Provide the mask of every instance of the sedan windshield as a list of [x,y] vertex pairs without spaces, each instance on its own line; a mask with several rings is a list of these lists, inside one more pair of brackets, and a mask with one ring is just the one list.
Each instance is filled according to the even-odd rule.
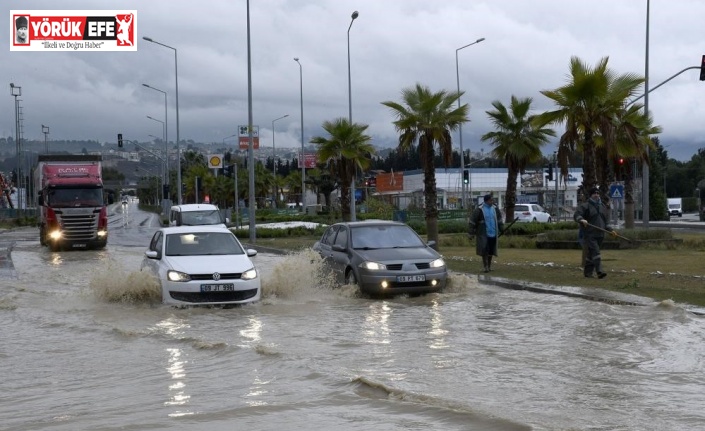
[[245,253],[233,234],[227,233],[205,232],[199,233],[190,233],[170,234],[166,236],[165,254],[168,256],[192,256],[215,255],[241,255]]
[[356,227],[351,230],[352,240],[352,248],[357,249],[403,248],[410,247],[423,247],[424,243],[409,227],[396,225],[392,226],[381,226],[364,226]]
[[223,223],[220,214],[219,210],[205,210],[203,211],[186,211],[182,212],[181,217],[181,225],[210,225],[219,224]]

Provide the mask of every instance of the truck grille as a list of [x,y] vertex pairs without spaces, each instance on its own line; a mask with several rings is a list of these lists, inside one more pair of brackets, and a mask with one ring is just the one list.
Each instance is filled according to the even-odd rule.
[[63,238],[68,241],[74,241],[78,242],[91,240],[95,238],[99,213],[99,209],[90,213],[78,214],[64,214],[56,211],[60,223],[62,227],[63,234]]

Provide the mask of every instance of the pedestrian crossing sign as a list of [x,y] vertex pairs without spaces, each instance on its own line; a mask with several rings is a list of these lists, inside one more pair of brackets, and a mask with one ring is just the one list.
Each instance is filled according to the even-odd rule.
[[623,199],[624,197],[624,186],[620,184],[614,184],[610,186],[610,198],[613,199]]

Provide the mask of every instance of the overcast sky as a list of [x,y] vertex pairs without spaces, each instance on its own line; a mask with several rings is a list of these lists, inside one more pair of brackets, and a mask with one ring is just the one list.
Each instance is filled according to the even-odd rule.
[[[496,99],[507,105],[512,95],[533,98],[535,113],[554,108],[539,91],[557,88],[566,82],[570,58],[574,55],[591,65],[606,55],[614,72],[645,74],[647,0],[250,0],[253,123],[260,127],[260,145],[272,145],[272,120],[289,114],[275,123],[277,147],[301,147],[300,69],[293,57],[299,57],[302,66],[304,139],[323,134],[321,122],[348,116],[347,36],[353,10],[360,13],[349,31],[353,122],[368,124],[374,146],[389,147],[397,145],[392,113],[379,102],[400,99],[401,89],[420,83],[434,90],[456,91],[456,49],[484,37],[484,41],[457,52],[462,103],[470,104],[470,122],[463,127],[463,145],[474,152],[492,149],[478,138],[492,129],[485,113]],[[92,0],[2,0],[5,19],[0,21],[0,84],[5,87],[5,101],[0,103],[0,137],[14,136],[14,104],[8,83],[21,86],[25,138],[43,140],[41,125],[50,126],[50,139],[88,139],[115,143],[118,131],[128,139],[143,141],[162,135],[162,125],[145,117],[164,119],[164,95],[141,85],[145,83],[168,92],[168,140],[176,140],[174,51],[142,40],[143,35],[178,49],[179,117],[181,140],[220,143],[248,121],[247,17],[245,0]],[[10,10],[59,10],[137,10],[137,52],[10,52]],[[698,66],[705,51],[705,0],[650,0],[649,82],[652,88],[687,67]],[[699,70],[689,70],[650,94],[649,106],[657,125],[663,126],[661,141],[672,158],[687,160],[705,145],[705,82],[699,81]],[[556,144],[552,144],[543,152],[552,153]]]

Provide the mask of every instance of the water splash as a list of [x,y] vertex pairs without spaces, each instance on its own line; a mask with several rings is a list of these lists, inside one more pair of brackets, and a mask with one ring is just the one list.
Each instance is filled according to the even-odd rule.
[[269,273],[263,276],[262,285],[262,299],[283,298],[290,298],[304,295],[310,297],[312,293],[318,294],[322,291],[330,291],[336,286],[333,274],[325,267],[324,262],[318,253],[310,249],[306,249],[290,254],[278,261]]
[[146,303],[161,303],[161,289],[159,283],[152,275],[147,272],[137,271],[129,272],[122,268],[117,267],[113,262],[109,262],[106,267],[93,276],[89,283],[89,289],[90,293],[100,300],[105,302],[116,303],[127,303],[131,304]]

